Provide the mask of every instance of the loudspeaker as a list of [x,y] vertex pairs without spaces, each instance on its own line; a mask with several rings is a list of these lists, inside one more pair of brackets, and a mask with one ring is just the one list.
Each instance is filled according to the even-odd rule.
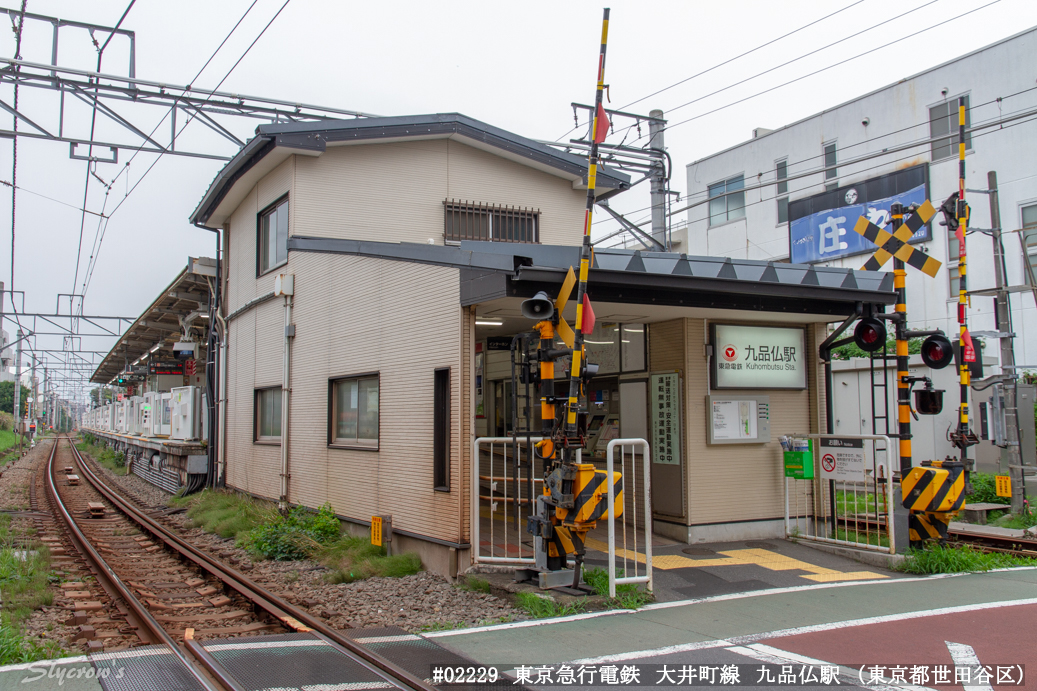
[[522,302],[521,307],[521,312],[524,317],[539,321],[552,318],[554,311],[554,306],[553,302],[546,292],[540,291],[533,297]]

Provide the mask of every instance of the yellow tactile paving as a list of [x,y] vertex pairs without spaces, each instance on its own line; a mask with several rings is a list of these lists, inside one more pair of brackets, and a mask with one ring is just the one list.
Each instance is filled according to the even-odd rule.
[[[712,558],[694,559],[679,555],[663,555],[653,556],[653,568],[667,570],[684,568],[741,565],[757,565],[774,571],[795,570],[805,571],[809,574],[802,577],[817,582],[835,582],[840,581],[889,578],[885,574],[863,571],[844,572],[814,565],[794,558],[764,549],[742,549],[719,552],[720,557]],[[644,564],[645,555],[624,550],[617,550],[617,556],[624,556]],[[607,543],[589,539],[586,546],[602,551],[607,551]]]

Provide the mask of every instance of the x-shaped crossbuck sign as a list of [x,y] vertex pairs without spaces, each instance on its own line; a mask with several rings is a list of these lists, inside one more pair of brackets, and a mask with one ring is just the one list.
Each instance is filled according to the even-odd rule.
[[876,272],[893,256],[934,278],[942,263],[924,252],[908,244],[914,234],[935,215],[935,209],[927,199],[922,205],[918,207],[894,233],[890,233],[870,221],[864,216],[860,217],[854,227],[854,231],[879,247],[861,269]]

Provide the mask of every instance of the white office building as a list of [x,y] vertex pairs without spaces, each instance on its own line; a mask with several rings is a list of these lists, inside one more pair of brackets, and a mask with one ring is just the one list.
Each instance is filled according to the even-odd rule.
[[[862,214],[883,226],[891,201],[909,203],[929,198],[936,208],[958,189],[958,98],[965,97],[968,109],[966,170],[967,190],[986,190],[988,170],[997,173],[1008,285],[1025,287],[1010,296],[1017,364],[1037,366],[1037,321],[1034,314],[1033,267],[1037,246],[1037,98],[1033,56],[1037,54],[1037,27],[775,130],[758,128],[749,141],[688,164],[688,224],[674,236],[689,253],[860,268],[875,247],[854,233],[854,224]],[[915,234],[915,245],[943,263],[935,279],[908,267],[907,289],[910,329],[942,328],[953,339],[956,333],[958,243],[942,224],[939,212],[928,227]],[[995,286],[992,238],[975,231],[967,237],[969,290],[982,290]],[[971,331],[995,330],[994,298],[974,296],[968,318]],[[965,193],[972,210],[971,228],[989,229],[992,225],[987,194]],[[985,355],[998,357],[998,342],[988,341]]]

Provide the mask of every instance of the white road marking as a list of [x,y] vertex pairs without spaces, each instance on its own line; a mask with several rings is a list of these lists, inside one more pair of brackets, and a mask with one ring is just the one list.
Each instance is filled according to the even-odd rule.
[[[744,647],[739,646],[726,649],[763,661],[783,664],[794,663],[804,665],[839,667],[839,677],[844,683],[860,685],[879,691],[899,691],[903,690],[922,691],[936,691],[927,687],[913,685],[900,685],[892,683],[889,679],[883,678],[881,683],[871,683],[865,684],[861,678],[860,671],[849,667],[838,666],[828,662],[786,651],[763,644],[753,644]],[[772,660],[763,660],[769,656]]]
[[[676,601],[650,604],[636,610],[610,610],[586,613],[562,617],[513,622],[486,626],[425,633],[420,635],[426,638],[435,638],[467,635],[519,628],[533,627],[608,616],[627,615],[642,611],[648,611],[693,605],[703,603],[718,602],[798,592],[855,586],[878,586],[896,584],[907,584],[967,576],[974,574],[962,573],[938,574],[917,578],[901,578],[882,580],[868,580],[828,583],[767,589]],[[1037,567],[1015,567],[1003,569],[993,569],[985,573],[1016,571],[1037,570]]]
[[[982,667],[973,647],[969,645],[945,641],[947,648],[956,667],[968,667],[973,669],[974,671]],[[985,684],[967,684],[963,685],[965,691],[993,691],[992,686],[989,683]]]

